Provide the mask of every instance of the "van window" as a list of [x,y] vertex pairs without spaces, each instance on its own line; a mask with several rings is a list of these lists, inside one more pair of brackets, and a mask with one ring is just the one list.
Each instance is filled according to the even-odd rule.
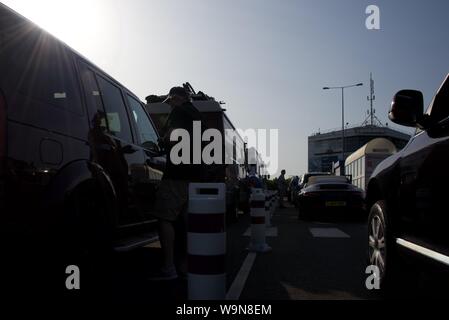
[[16,26],[18,28],[11,28],[15,31],[2,36],[2,48],[0,56],[2,78],[7,79],[7,88],[9,91],[18,92],[32,99],[58,108],[62,108],[80,115],[84,114],[81,102],[79,84],[76,75],[73,58],[71,51],[58,41],[42,30],[35,28],[28,28]]
[[[95,109],[93,115],[91,115],[94,126],[98,126],[102,128],[102,131],[107,131],[107,126],[106,121],[104,118],[104,112],[103,103],[100,94],[100,90],[98,86],[94,72],[89,69],[84,63],[80,63],[80,74],[83,85],[84,85],[86,101],[88,106]],[[98,119],[102,119],[101,121]]]
[[120,89],[116,86],[102,77],[98,75],[98,82],[100,89],[100,93],[103,101],[104,107],[106,114],[106,119],[109,133],[127,142],[132,142],[132,135],[126,109]]
[[158,137],[149,118],[144,110],[142,105],[140,102],[128,95],[127,96],[132,115],[132,118],[135,122],[139,132],[140,142],[142,144],[146,142],[152,142],[157,143]]

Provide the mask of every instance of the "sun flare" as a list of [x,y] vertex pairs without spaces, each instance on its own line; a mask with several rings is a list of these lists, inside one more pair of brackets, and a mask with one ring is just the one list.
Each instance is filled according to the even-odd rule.
[[78,0],[79,1],[47,0],[34,1],[32,0],[11,0],[9,1],[2,1],[8,6],[15,10],[64,42],[76,49],[80,49],[88,47],[93,44],[96,38],[103,29],[102,20],[102,16],[98,6],[98,2],[94,1]]

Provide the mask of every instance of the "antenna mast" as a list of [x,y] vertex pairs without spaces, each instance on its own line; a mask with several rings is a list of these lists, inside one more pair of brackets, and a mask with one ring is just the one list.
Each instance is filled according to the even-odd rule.
[[376,99],[374,89],[374,81],[372,77],[372,73],[370,73],[370,94],[367,98],[370,103],[370,109],[368,112],[368,116],[365,120],[363,124],[364,125],[368,125],[369,123],[372,127],[376,122],[381,126],[383,126],[382,122],[379,120],[375,114],[376,110],[373,107],[373,103]]

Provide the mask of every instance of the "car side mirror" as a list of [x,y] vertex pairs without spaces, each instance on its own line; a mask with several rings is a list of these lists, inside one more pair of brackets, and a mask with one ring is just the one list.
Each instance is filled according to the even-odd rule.
[[411,127],[417,127],[422,119],[424,112],[424,100],[422,92],[414,90],[401,90],[394,96],[389,113],[389,119],[393,122],[400,125]]

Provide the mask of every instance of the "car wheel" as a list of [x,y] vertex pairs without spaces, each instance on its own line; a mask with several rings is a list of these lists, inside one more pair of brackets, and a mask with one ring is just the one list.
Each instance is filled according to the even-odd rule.
[[70,220],[66,222],[67,230],[66,237],[67,252],[80,260],[91,259],[108,252],[112,249],[112,235],[113,229],[111,217],[112,214],[105,202],[102,193],[91,186],[86,186],[75,191],[68,203],[67,209]]
[[384,279],[385,275],[387,260],[386,226],[384,213],[385,209],[383,202],[378,202],[373,206],[371,210],[370,215],[368,222],[368,256],[369,264],[377,267],[380,272],[378,276],[381,281]]
[[379,271],[380,290],[382,295],[389,296],[398,293],[398,290],[403,291],[406,287],[405,275],[408,274],[402,269],[403,263],[399,255],[395,244],[395,240],[391,226],[388,208],[385,201],[378,201],[371,207],[368,219],[368,265],[376,266]]

